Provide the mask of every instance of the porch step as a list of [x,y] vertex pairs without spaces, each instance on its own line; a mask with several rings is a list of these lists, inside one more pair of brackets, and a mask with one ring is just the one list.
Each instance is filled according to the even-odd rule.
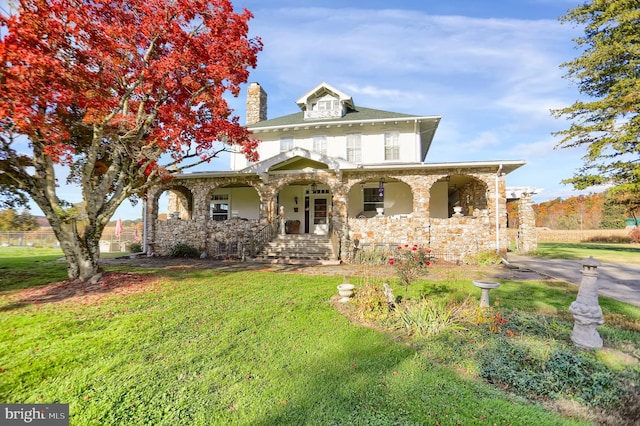
[[300,260],[306,260],[323,261],[335,259],[331,242],[329,236],[309,234],[287,234],[285,235],[278,235],[275,239],[268,243],[262,251],[256,256],[256,260],[265,261]]

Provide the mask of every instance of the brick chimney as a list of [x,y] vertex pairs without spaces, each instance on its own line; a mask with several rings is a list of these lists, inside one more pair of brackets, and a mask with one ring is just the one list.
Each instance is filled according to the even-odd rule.
[[259,83],[254,82],[249,85],[247,92],[246,115],[246,125],[250,125],[267,119],[267,95]]

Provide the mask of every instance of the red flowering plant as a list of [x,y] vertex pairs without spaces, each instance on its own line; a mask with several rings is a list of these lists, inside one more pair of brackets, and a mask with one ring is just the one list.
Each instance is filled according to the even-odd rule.
[[433,260],[429,249],[420,247],[416,244],[412,246],[405,244],[404,246],[400,245],[396,248],[395,256],[389,258],[389,264],[394,267],[401,282],[406,288],[416,279],[420,276],[428,273],[427,268],[431,265]]

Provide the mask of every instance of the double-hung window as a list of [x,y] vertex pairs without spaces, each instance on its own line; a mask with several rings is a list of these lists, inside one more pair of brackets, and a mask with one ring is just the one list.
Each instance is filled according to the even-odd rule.
[[390,132],[385,132],[384,137],[384,147],[385,151],[384,154],[385,160],[400,160],[399,132],[395,131]]
[[217,221],[223,221],[229,219],[230,207],[230,199],[229,194],[213,194],[210,205],[211,215],[212,220]]
[[354,163],[358,163],[362,162],[361,133],[355,133],[353,134],[348,134],[346,139],[347,145],[347,160]]
[[313,141],[313,151],[325,155],[327,154],[327,140],[326,136],[314,136]]
[[280,152],[285,152],[291,150],[294,146],[292,137],[284,137],[280,139]]
[[363,207],[363,211],[376,211],[376,208],[384,208],[384,193],[378,188],[363,188],[363,200],[364,198]]

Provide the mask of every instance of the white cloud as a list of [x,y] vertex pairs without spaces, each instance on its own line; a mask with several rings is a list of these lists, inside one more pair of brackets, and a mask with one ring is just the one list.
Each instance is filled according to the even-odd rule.
[[500,145],[500,139],[498,135],[492,132],[488,131],[484,131],[479,134],[476,138],[467,143],[465,148],[474,151],[476,151],[495,147]]

